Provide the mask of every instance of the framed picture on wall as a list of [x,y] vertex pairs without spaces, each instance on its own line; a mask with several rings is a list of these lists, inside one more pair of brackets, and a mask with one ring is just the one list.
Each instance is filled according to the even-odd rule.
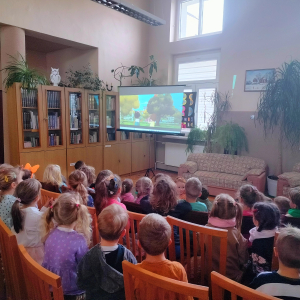
[[275,69],[258,69],[256,70],[246,70],[245,83],[244,91],[247,92],[258,92],[266,90],[266,86],[269,81],[274,79],[275,73]]

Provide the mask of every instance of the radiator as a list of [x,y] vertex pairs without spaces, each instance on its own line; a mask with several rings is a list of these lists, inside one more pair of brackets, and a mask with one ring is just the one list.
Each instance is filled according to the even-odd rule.
[[[171,143],[166,142],[165,145],[165,164],[171,166],[178,167],[185,162],[186,162],[187,158],[190,153],[186,154],[185,150],[186,150],[187,144]],[[194,146],[194,150],[193,153],[203,153],[204,147],[205,146],[201,146],[197,145],[198,146]]]

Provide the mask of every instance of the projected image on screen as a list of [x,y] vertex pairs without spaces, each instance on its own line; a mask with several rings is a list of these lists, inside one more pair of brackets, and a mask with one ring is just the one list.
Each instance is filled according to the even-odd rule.
[[146,131],[162,132],[179,133],[181,129],[183,95],[184,93],[166,93],[162,94],[154,94],[132,95],[120,95],[120,129],[126,129],[136,131]]

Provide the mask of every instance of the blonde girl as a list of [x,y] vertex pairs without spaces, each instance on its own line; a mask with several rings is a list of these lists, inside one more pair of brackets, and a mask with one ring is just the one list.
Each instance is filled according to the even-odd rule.
[[[91,218],[87,208],[85,205],[80,204],[80,197],[78,193],[71,192],[60,195],[56,201],[46,212],[43,217],[42,222],[43,235],[46,239],[45,244],[45,253],[42,266],[61,277],[63,290],[65,296],[77,296],[82,294],[85,292],[77,288],[77,267],[81,259],[88,251],[88,245],[91,239]],[[58,227],[53,228],[54,220]]]
[[[242,206],[238,203],[230,196],[227,194],[220,194],[215,198],[207,225],[209,227],[219,228],[228,230],[227,247],[227,253],[226,276],[235,281],[240,281],[243,274],[243,267],[248,261],[247,240],[242,235],[240,231],[242,222]],[[219,257],[220,243],[218,239],[213,239],[213,270],[219,270]]]
[[177,192],[179,196],[180,199],[182,200],[186,200],[186,193],[185,188],[186,180],[182,177],[175,177],[177,178],[173,181],[176,183],[177,188]]
[[82,200],[81,204],[82,204],[86,205],[90,207],[94,207],[94,203],[93,199],[88,193],[87,188],[88,184],[86,175],[83,171],[79,170],[74,170],[69,176],[68,180],[68,184],[71,189],[76,192],[81,196]]
[[10,167],[4,167],[0,169],[0,217],[7,227],[11,228],[13,224],[12,220],[11,211],[12,207],[16,200],[16,197],[13,195],[17,186],[22,180],[23,173],[20,167],[15,168],[8,166]]
[[150,178],[146,177],[141,177],[136,183],[136,189],[137,197],[135,201],[135,203],[140,204],[141,200],[149,200],[150,194],[152,193],[153,189],[153,184]]
[[11,209],[13,224],[12,230],[16,235],[18,244],[22,244],[26,249],[32,258],[40,264],[42,264],[43,259],[44,255],[44,246],[41,240],[41,234],[39,226],[43,213],[51,203],[48,201],[43,208],[39,212],[37,205],[40,199],[41,185],[39,181],[35,179],[28,179],[23,181],[16,187],[15,191],[15,195],[17,198]]
[[66,184],[63,182],[62,177],[60,165],[50,164],[45,168],[43,176],[42,188],[53,192],[60,193],[62,192],[62,187],[65,186],[66,188]]

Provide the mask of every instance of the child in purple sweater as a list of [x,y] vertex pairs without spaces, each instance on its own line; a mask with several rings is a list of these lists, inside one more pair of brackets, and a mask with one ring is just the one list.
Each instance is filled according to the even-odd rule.
[[[46,237],[45,246],[45,254],[42,266],[48,270],[60,276],[62,281],[62,286],[65,299],[75,300],[77,296],[84,294],[84,291],[79,289],[76,284],[77,280],[77,267],[81,259],[88,251],[88,244],[90,243],[91,233],[91,219],[86,206],[80,204],[79,194],[75,193],[64,193],[58,197],[57,201],[52,205],[44,215],[43,221],[44,237]],[[57,226],[52,230],[54,220]]]

